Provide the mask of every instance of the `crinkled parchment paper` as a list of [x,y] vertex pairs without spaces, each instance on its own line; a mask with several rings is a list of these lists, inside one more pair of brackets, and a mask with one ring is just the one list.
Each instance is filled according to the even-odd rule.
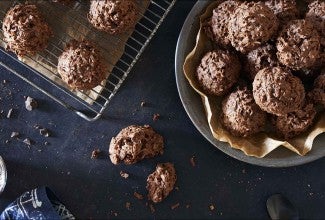
[[[101,85],[89,90],[80,91],[71,89],[64,81],[62,81],[57,71],[57,58],[62,52],[67,42],[68,42],[72,39],[80,40],[85,39],[92,41],[97,46],[105,60],[105,64],[108,68],[107,77],[114,67],[117,62],[123,54],[126,42],[131,35],[133,31],[132,29],[126,33],[113,36],[103,32],[98,31],[88,22],[87,17],[89,2],[85,1],[82,5],[78,2],[73,3],[68,6],[64,6],[58,3],[52,3],[51,1],[35,0],[29,0],[28,2],[32,4],[36,4],[47,22],[48,22],[54,33],[54,35],[50,40],[49,44],[46,50],[39,53],[32,57],[28,57],[20,58],[20,60],[33,68],[57,84],[72,92],[87,103],[92,104],[99,96],[106,84],[107,80],[104,80]],[[149,0],[138,0],[138,20],[140,19],[146,10],[150,2]],[[0,1],[0,19],[2,20],[5,15],[3,13],[10,9],[13,5],[13,1]],[[5,48],[5,44],[0,39],[0,45]],[[0,38],[3,39],[2,31],[0,34]]]
[[[258,157],[263,157],[278,147],[283,146],[300,155],[304,155],[311,150],[313,142],[317,135],[325,132],[325,116],[324,112],[319,112],[314,124],[308,131],[297,137],[286,141],[279,139],[271,132],[262,132],[248,138],[236,137],[232,135],[225,129],[221,125],[219,118],[221,111],[221,102],[222,98],[210,96],[206,95],[200,87],[195,76],[197,66],[200,64],[200,60],[206,52],[213,50],[215,46],[213,44],[206,35],[203,29],[204,23],[212,14],[212,10],[218,5],[220,1],[217,1],[210,4],[203,15],[200,18],[200,28],[197,36],[195,48],[187,55],[183,68],[185,75],[193,89],[200,94],[210,128],[213,135],[217,140],[224,142],[228,142],[232,148],[239,149],[243,151],[246,155]],[[272,124],[270,120],[268,124]]]

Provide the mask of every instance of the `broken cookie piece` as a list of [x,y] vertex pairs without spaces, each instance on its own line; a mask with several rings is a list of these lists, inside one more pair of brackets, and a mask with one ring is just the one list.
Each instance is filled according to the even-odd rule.
[[28,96],[25,101],[25,107],[28,111],[32,111],[34,109],[38,107],[38,105],[37,101],[33,98]]
[[133,164],[143,159],[147,158],[151,158],[158,155],[162,155],[164,145],[162,136],[158,134],[148,125],[143,126],[131,125],[121,130],[117,136],[112,138],[109,149],[110,158],[113,164],[116,164],[124,162],[126,164]]
[[96,149],[92,151],[91,155],[91,159],[98,159],[98,158],[101,153],[102,152],[98,149]]
[[155,203],[161,202],[162,200],[166,198],[173,189],[177,178],[174,166],[172,163],[162,163],[157,165],[156,169],[153,173],[148,176],[147,181],[147,187],[146,187],[149,192],[148,197],[148,199],[154,202]]

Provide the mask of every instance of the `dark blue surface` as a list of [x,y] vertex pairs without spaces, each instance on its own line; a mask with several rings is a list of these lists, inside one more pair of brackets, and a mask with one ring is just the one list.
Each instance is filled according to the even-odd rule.
[[[104,114],[103,118],[93,123],[87,122],[76,115],[60,106],[10,73],[0,70],[0,109],[5,112],[0,120],[0,153],[6,163],[8,170],[8,181],[4,192],[0,197],[0,209],[3,209],[23,192],[44,185],[49,185],[77,218],[203,218],[267,218],[265,203],[267,198],[274,193],[281,193],[291,200],[304,218],[321,218],[325,216],[325,160],[321,159],[312,163],[297,167],[282,169],[275,169],[253,166],[230,158],[208,143],[191,124],[182,106],[177,93],[174,74],[174,56],[177,37],[187,14],[195,2],[189,1],[178,1],[173,9]],[[164,136],[166,144],[164,155],[154,159],[147,160],[131,166],[114,166],[109,160],[107,154],[109,140],[121,129],[131,124],[150,124]],[[157,162],[174,162],[178,176],[177,185],[180,189],[175,191],[163,202],[155,206],[156,211],[153,215],[146,205],[146,200],[138,200],[133,197],[134,190],[145,195],[146,178],[154,169]],[[12,131],[18,131],[25,137],[29,137],[37,143],[29,149],[23,143],[13,140],[9,144],[5,144]],[[28,113],[24,106],[24,98],[25,94],[35,98],[40,102],[40,108]],[[36,124],[40,124],[52,131],[53,137],[46,138],[39,135],[38,131],[32,127]],[[96,160],[90,159],[91,151],[96,148],[105,151],[105,158]],[[5,119],[5,113],[13,106],[14,114],[12,119]],[[151,117],[155,112],[161,115],[160,120],[153,122]],[[121,178],[120,171],[125,171],[131,175],[128,179]],[[190,159],[195,154],[197,166],[191,167]],[[171,206],[179,202],[181,206],[172,211]],[[149,104],[141,109],[140,104],[144,100]],[[125,208],[126,201],[131,203],[130,211]],[[215,210],[210,211],[209,205],[214,204]],[[45,141],[51,142],[48,146],[43,145]],[[9,82],[3,85],[3,79]],[[190,203],[190,208],[185,207]]]

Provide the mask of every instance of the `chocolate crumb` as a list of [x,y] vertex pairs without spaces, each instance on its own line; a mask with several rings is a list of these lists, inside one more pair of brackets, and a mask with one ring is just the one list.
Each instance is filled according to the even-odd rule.
[[7,117],[8,119],[11,118],[13,110],[12,108],[8,110]]
[[42,126],[37,124],[33,126],[35,129],[42,129]]
[[160,117],[160,114],[157,113],[153,115],[153,121],[157,121]]
[[94,149],[96,150],[93,150],[91,155],[91,159],[96,159],[100,156],[98,155],[102,152],[98,149]]
[[143,195],[140,194],[136,192],[134,192],[134,197],[135,197],[140,200],[144,199],[143,198]]
[[212,203],[209,207],[209,208],[212,212],[215,208],[213,204]]
[[49,137],[50,135],[50,134],[49,130],[45,128],[41,128],[40,130],[39,128],[39,132],[42,136],[46,137]]
[[154,208],[153,204],[150,203],[149,206],[152,214],[153,213],[155,212],[155,208]]
[[193,168],[194,167],[196,166],[195,160],[195,156],[193,156],[190,158],[190,162]]
[[130,202],[126,202],[125,206],[127,210],[130,210],[131,203]]
[[173,210],[179,207],[180,205],[181,204],[177,203],[171,206],[172,211]]
[[29,146],[33,145],[32,144],[32,142],[29,138],[25,138],[23,141],[23,143],[24,143]]
[[10,136],[12,138],[18,138],[20,134],[17,132],[12,132]]
[[144,101],[141,102],[141,107],[144,107],[146,104],[146,102]]
[[38,104],[36,100],[31,97],[27,96],[27,97],[25,101],[25,107],[28,111],[32,111],[34,109],[38,107]]
[[126,180],[129,176],[129,174],[125,172],[121,171],[120,172],[121,177],[125,178]]

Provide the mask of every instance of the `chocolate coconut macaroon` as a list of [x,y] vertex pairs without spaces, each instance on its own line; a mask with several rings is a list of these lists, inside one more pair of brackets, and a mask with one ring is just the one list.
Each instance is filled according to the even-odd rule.
[[256,102],[259,107],[263,110],[267,112],[278,116],[282,116],[292,112],[296,111],[301,108],[305,98],[305,90],[303,85],[300,79],[292,74],[289,70],[281,67],[270,67],[260,70],[257,74],[253,82],[253,95]]
[[110,158],[113,164],[125,163],[126,164],[133,164],[146,158],[151,158],[162,154],[164,146],[163,137],[154,131],[151,127],[147,125],[143,126],[131,125],[121,130],[117,136],[112,138],[110,143],[109,150]]
[[266,122],[266,113],[261,110],[259,106],[255,103],[252,92],[246,87],[242,88],[237,88],[236,90],[225,97],[222,103],[222,114],[221,119],[222,123],[231,134],[242,137],[246,137],[262,131]]
[[148,176],[147,181],[147,185],[146,187],[148,191],[148,199],[155,203],[158,203],[164,200],[171,192],[174,188],[177,178],[176,171],[173,164],[171,163],[161,163],[156,166],[156,170]]
[[88,90],[93,88],[100,84],[105,78],[107,69],[104,64],[103,58],[100,53],[98,49],[90,42],[85,40],[81,41],[71,40],[66,46],[62,54],[59,56],[57,69],[63,81],[67,83],[69,87],[73,89]]
[[312,2],[308,5],[308,10],[306,14],[306,20],[307,20],[313,24],[314,26],[318,31],[320,35],[320,41],[321,47],[320,56],[318,60],[316,62],[316,66],[323,67],[325,66],[325,1],[317,0]]
[[286,24],[290,21],[298,18],[299,16],[299,11],[297,7],[296,2],[295,0],[266,0],[264,3],[270,8],[277,17],[279,21],[280,26],[282,26]]
[[43,50],[48,46],[49,39],[52,35],[52,31],[51,29],[39,11],[36,5],[28,4],[18,4],[9,10],[4,18],[2,28],[5,41],[7,45],[7,49],[15,53],[19,57],[27,55],[33,55],[38,52]]
[[229,19],[228,27],[231,44],[236,50],[242,53],[246,53],[257,48],[274,36],[278,29],[278,20],[274,14],[271,9],[261,2],[244,2],[239,5],[231,15]]
[[277,117],[275,122],[276,130],[279,135],[287,140],[296,136],[302,133],[308,129],[313,123],[314,119],[316,115],[316,111],[313,104],[305,104],[302,108],[296,111],[287,114],[282,116]]
[[320,54],[320,37],[317,31],[314,27],[313,24],[306,20],[293,20],[286,25],[282,31],[277,39],[276,47],[278,51],[277,56],[280,62],[284,65],[294,70],[298,70],[312,67],[319,58]]
[[218,5],[213,11],[213,14],[209,23],[209,31],[208,35],[217,43],[225,47],[230,45],[229,34],[228,26],[229,20],[229,18],[236,8],[240,3],[239,1],[235,0],[227,0]]
[[253,50],[249,52],[246,56],[246,61],[245,70],[248,75],[248,79],[254,80],[255,76],[257,72],[267,67],[272,67],[277,66],[280,64],[279,63],[276,56],[276,49],[270,44],[266,44]]
[[319,104],[325,107],[325,70],[324,73],[323,73],[316,78],[314,82],[314,86],[312,91],[308,94],[310,99],[316,104]]
[[318,0],[311,2],[308,6],[308,10],[306,14],[306,20],[307,20],[312,23],[322,36],[325,37],[325,1]]
[[135,0],[91,0],[89,13],[88,14],[88,20],[93,26],[99,30],[104,31],[110,34],[118,34],[123,33],[127,31],[131,28],[135,26],[137,19],[137,6]]
[[240,63],[238,59],[235,55],[230,52],[226,50],[215,50],[205,54],[201,61],[201,62],[197,69],[196,76],[201,87],[205,93],[212,95],[220,96],[226,94],[230,89],[237,81],[240,73]]

